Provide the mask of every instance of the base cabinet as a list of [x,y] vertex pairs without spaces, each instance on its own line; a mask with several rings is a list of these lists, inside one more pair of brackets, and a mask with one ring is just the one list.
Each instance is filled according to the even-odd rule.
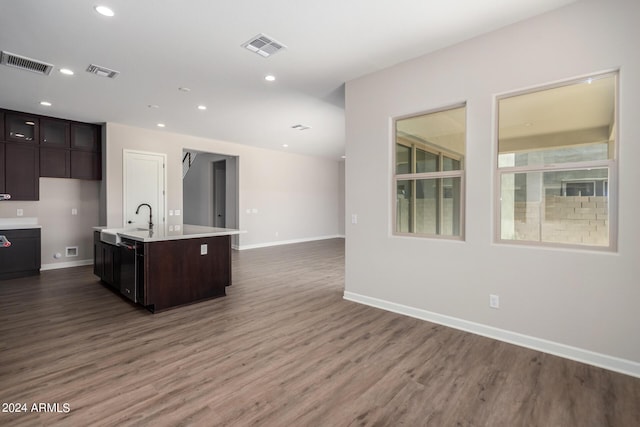
[[203,300],[219,297],[226,295],[225,287],[231,285],[231,243],[230,236],[221,236],[145,243],[144,304],[152,311],[158,311]]
[[154,312],[209,299],[226,296],[225,287],[232,284],[231,265],[231,236],[227,235],[219,236],[136,243],[135,254],[126,248],[132,242],[124,243],[120,247],[104,243],[100,239],[100,232],[94,232],[94,274],[126,297]]
[[37,228],[35,229],[22,229],[0,230],[0,235],[4,235],[11,242],[11,246],[0,248],[0,279],[9,279],[39,274],[41,265],[41,230]]
[[105,283],[118,290],[120,289],[120,277],[119,270],[120,264],[119,249],[117,246],[105,243],[100,240],[100,233],[96,231],[94,234],[94,274],[100,278]]

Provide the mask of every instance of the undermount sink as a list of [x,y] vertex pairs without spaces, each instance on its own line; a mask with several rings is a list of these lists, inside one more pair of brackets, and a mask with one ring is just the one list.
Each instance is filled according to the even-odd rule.
[[149,228],[139,227],[134,228],[126,228],[108,229],[104,229],[100,231],[100,239],[103,243],[107,243],[113,245],[118,245],[121,241],[121,233],[145,231],[149,231]]
[[100,240],[105,243],[116,245],[121,242],[120,241],[121,239],[117,231],[108,229],[103,229],[100,233]]

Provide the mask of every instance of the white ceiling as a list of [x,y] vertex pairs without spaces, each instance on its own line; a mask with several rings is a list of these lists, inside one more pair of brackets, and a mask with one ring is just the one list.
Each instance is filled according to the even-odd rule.
[[[184,0],[180,1],[136,0],[74,0],[54,1],[32,0],[0,0],[0,50],[54,64],[55,69],[48,77],[0,65],[0,107],[89,122],[115,122],[139,127],[217,139],[273,149],[338,159],[344,152],[344,82],[573,2],[569,0],[327,0],[320,1],[284,0],[261,1]],[[268,59],[240,47],[243,43],[262,32],[288,47]],[[91,63],[118,70],[121,74],[112,80],[84,72]],[[114,9],[115,17],[109,18],[97,14],[93,8],[98,3]],[[63,76],[58,70],[64,67],[74,70],[74,76]],[[298,123],[312,128],[301,132],[290,128]],[[278,79],[270,84],[263,79],[266,74],[274,74]],[[52,107],[39,106],[41,100],[52,102]],[[206,112],[196,109],[201,104],[208,106]],[[189,87],[191,92],[179,91],[178,87]],[[166,123],[165,129],[156,128],[157,123]]]

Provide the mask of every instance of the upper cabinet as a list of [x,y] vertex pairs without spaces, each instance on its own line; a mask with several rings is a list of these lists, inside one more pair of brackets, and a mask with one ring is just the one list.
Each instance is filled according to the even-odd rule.
[[95,125],[88,124],[72,123],[71,126],[71,148],[85,151],[98,152],[100,151],[100,147],[99,128]]
[[11,113],[7,112],[5,115],[5,141],[34,144],[38,144],[39,140],[39,119],[35,116],[18,113]]
[[70,125],[68,121],[57,119],[51,119],[48,118],[40,120],[40,143],[41,147],[56,148],[70,148]]
[[0,192],[12,193],[12,200],[39,200],[39,177],[70,178],[93,180],[101,180],[101,126],[55,118],[0,109]]

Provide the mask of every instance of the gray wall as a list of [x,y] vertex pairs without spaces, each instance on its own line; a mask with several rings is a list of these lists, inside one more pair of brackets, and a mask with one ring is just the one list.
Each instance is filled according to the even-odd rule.
[[[640,2],[633,0],[586,0],[347,83],[346,91],[347,183],[346,214],[358,213],[359,223],[346,225],[346,298],[465,329],[640,376],[640,341],[638,337],[640,289],[639,241],[640,171],[636,162],[640,155],[640,64],[637,43],[640,38]],[[494,199],[496,195],[494,184],[496,161],[495,96],[502,94],[620,67],[619,125],[619,236],[617,253],[494,244],[495,222]],[[466,238],[464,242],[392,236],[392,159],[391,118],[453,105],[467,101]],[[501,309],[489,309],[489,294],[500,295]]]

